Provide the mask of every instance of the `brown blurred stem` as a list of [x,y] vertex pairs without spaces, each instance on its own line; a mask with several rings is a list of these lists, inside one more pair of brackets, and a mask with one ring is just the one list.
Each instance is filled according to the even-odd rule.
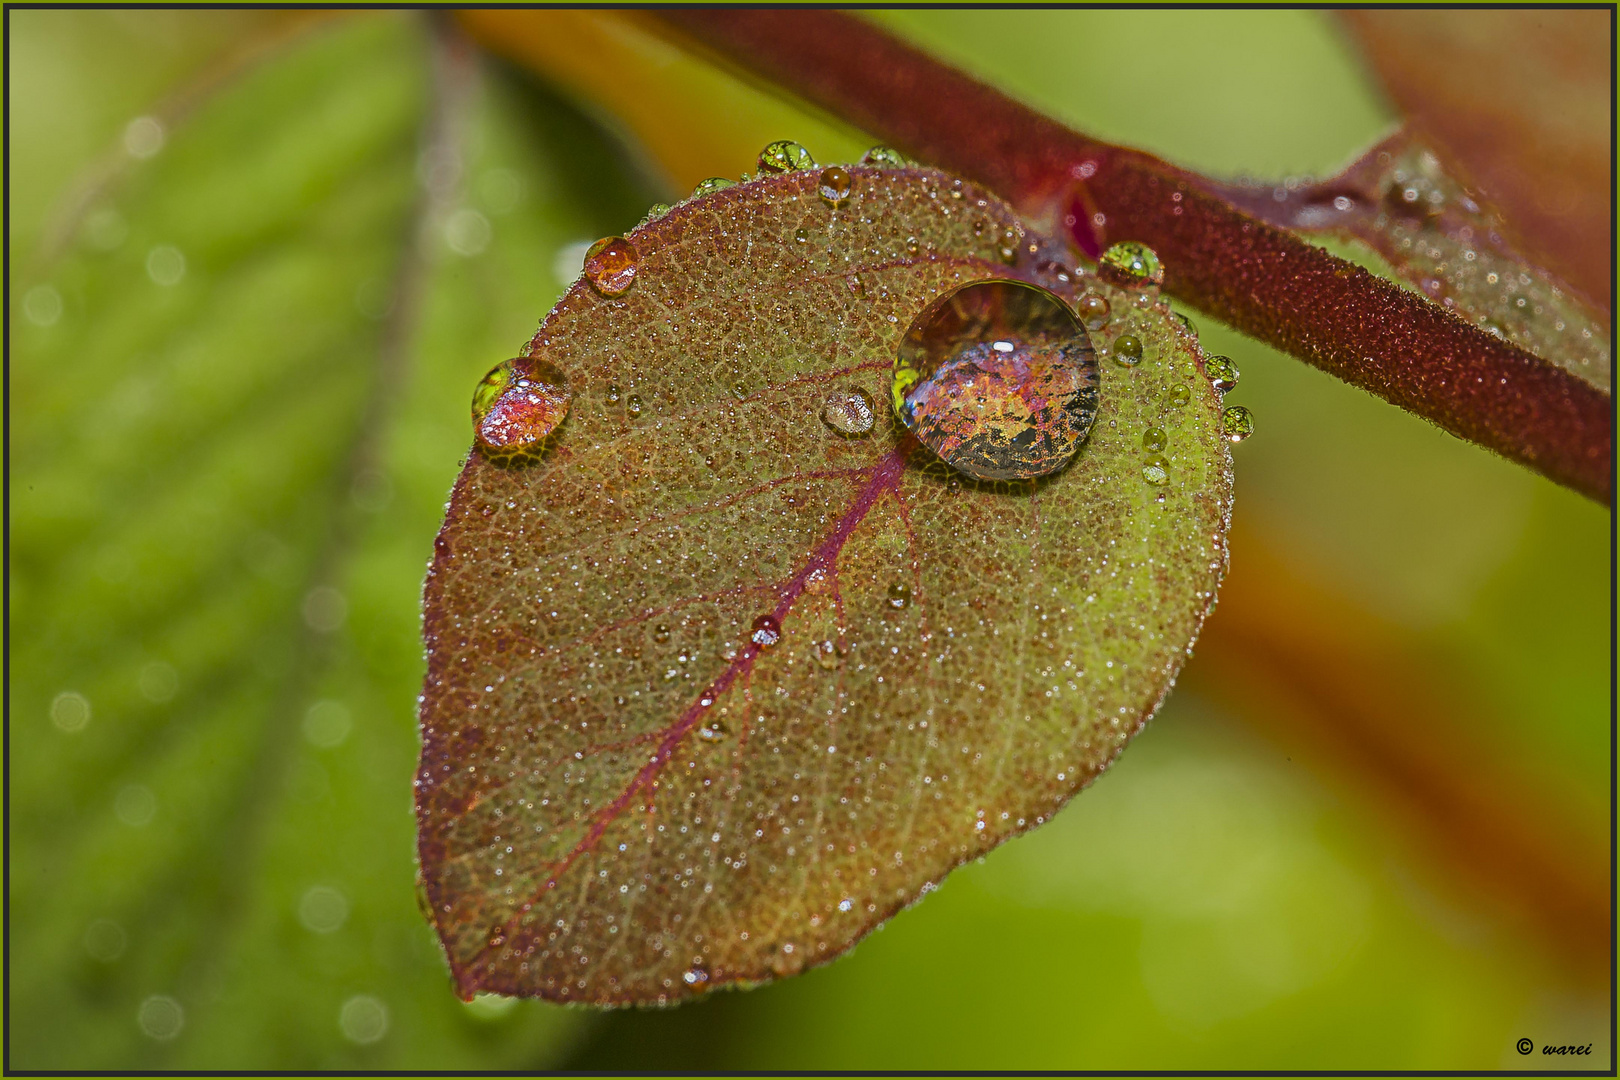
[[1095,141],[1067,128],[852,16],[825,10],[756,10],[680,8],[655,13],[666,28],[929,162],[979,181],[1004,195],[1037,226],[1064,233],[1091,258],[1109,243],[1129,239],[1149,244],[1163,257],[1168,292],[1242,331],[1524,465],[1607,505],[1611,500],[1612,405],[1608,395],[1548,362],[1487,334],[1422,298],[1239,210],[1213,192],[1214,183],[1144,153]]

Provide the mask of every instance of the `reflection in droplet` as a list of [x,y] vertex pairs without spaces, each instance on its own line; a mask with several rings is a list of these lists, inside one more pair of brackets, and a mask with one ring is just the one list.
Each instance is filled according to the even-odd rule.
[[618,297],[632,286],[639,268],[639,254],[634,246],[622,237],[613,236],[598,240],[587,249],[583,265],[584,275],[594,289],[605,297]]
[[840,166],[831,166],[820,173],[818,191],[821,198],[828,206],[836,208],[848,200],[852,191],[852,180],[850,174]]
[[1113,356],[1120,363],[1126,366],[1134,366],[1140,363],[1143,357],[1143,345],[1140,339],[1134,335],[1121,335],[1113,344]]
[[1169,474],[1169,462],[1164,458],[1161,456],[1148,459],[1144,465],[1142,471],[1143,478],[1150,484],[1161,486],[1168,482]]
[[1254,433],[1254,423],[1251,412],[1243,406],[1233,406],[1224,410],[1221,421],[1221,435],[1232,443],[1242,442]]
[[778,140],[767,145],[760,153],[758,159],[759,168],[764,172],[778,173],[816,168],[816,163],[811,155],[803,146],[788,140]]
[[735,185],[735,181],[722,177],[711,177],[700,182],[693,190],[691,198],[699,198]]
[[869,433],[875,425],[875,409],[872,400],[865,392],[858,389],[850,388],[831,393],[824,403],[821,415],[825,423],[834,430],[847,437],[857,437]]
[[911,589],[903,583],[894,583],[887,589],[888,602],[891,607],[897,609],[902,609],[908,606],[911,600]]
[[1238,384],[1239,372],[1231,358],[1223,355],[1207,355],[1204,359],[1204,368],[1215,390],[1223,394],[1234,388]]
[[493,455],[523,455],[536,453],[567,414],[571,401],[571,391],[563,374],[552,363],[533,357],[518,357],[495,366],[477,386],[472,401],[472,416],[477,442],[482,449]]
[[1148,246],[1138,242],[1129,241],[1114,244],[1102,253],[1098,266],[1098,274],[1106,281],[1123,288],[1159,287],[1163,280],[1163,267],[1156,253]]
[[910,163],[899,151],[889,147],[880,145],[871,148],[862,156],[862,164],[876,167],[897,168],[904,167]]
[[1167,444],[1167,434],[1164,429],[1157,427],[1149,427],[1145,432],[1142,440],[1144,449],[1155,452],[1163,451]]
[[752,627],[751,640],[763,649],[776,645],[780,640],[781,635],[779,622],[775,617],[769,614],[764,614],[757,617],[753,622]]
[[1094,293],[1088,293],[1080,298],[1076,304],[1077,315],[1089,330],[1098,330],[1106,326],[1110,316],[1110,305],[1107,299]]
[[900,345],[894,365],[891,391],[896,416],[922,443],[959,471],[982,479],[1018,479],[1044,476],[1064,466],[1078,451],[1096,416],[1098,397],[1095,355],[1085,330],[1061,300],[1044,289],[1016,282],[986,281],[967,285],[935,301],[912,323]]

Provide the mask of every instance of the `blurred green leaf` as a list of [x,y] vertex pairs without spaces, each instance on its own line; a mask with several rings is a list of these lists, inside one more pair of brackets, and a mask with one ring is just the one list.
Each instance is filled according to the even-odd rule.
[[[60,299],[13,323],[12,512],[11,899],[20,934],[12,957],[13,1064],[38,1068],[447,1067],[553,1061],[579,1020],[554,1009],[463,1007],[412,895],[414,696],[421,674],[416,590],[444,495],[467,444],[467,395],[478,375],[524,337],[560,286],[548,252],[622,222],[642,206],[612,148],[575,114],[430,39],[419,18],[364,15],[331,23],[228,84],[91,213],[71,252],[16,293]],[[423,147],[433,98],[446,112],[436,141]]]

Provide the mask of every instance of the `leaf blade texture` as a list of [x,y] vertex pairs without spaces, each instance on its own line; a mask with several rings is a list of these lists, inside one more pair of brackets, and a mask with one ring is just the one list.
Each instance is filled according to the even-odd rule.
[[[832,959],[959,864],[1045,819],[1104,767],[1157,706],[1184,658],[1223,572],[1232,486],[1219,405],[1192,337],[1157,299],[1083,279],[1116,313],[1096,338],[1103,351],[1129,331],[1146,345],[1140,365],[1103,361],[1100,410],[1089,440],[1067,470],[1035,482],[977,484],[946,469],[899,430],[886,407],[869,437],[847,439],[820,418],[828,393],[858,389],[882,403],[899,337],[931,299],[965,282],[1025,276],[1074,297],[1080,285],[993,195],[933,170],[850,167],[856,193],[847,208],[828,209],[811,171],[758,180],[690,201],[626,235],[642,257],[632,289],[609,298],[578,282],[542,325],[526,352],[561,370],[575,390],[568,418],[540,462],[515,468],[473,453],[456,485],[424,595],[428,666],[417,799],[424,889],[463,996],[482,990],[604,1004],[671,1001],[726,984],[752,984]],[[1165,431],[1168,484],[1148,482],[1145,432]]]

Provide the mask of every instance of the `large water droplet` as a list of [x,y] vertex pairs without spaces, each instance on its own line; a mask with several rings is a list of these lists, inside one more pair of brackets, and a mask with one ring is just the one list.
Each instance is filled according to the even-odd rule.
[[1214,389],[1223,394],[1234,388],[1238,384],[1239,372],[1231,358],[1223,355],[1206,355],[1204,359],[1205,372],[1210,379]]
[[889,605],[896,609],[902,609],[908,606],[911,600],[911,589],[901,582],[890,585],[887,591]]
[[767,145],[759,154],[758,165],[763,172],[779,173],[792,171],[812,169],[816,167],[816,162],[804,147],[794,142],[786,140],[778,140]]
[[1169,407],[1174,408],[1184,407],[1191,401],[1191,393],[1187,386],[1178,384],[1168,391],[1166,400]]
[[831,166],[821,172],[818,184],[818,192],[822,200],[830,207],[836,208],[849,200],[852,190],[852,177],[843,167]]
[[1158,486],[1167,485],[1169,476],[1169,463],[1163,456],[1157,456],[1148,459],[1144,465],[1142,471],[1143,478],[1149,483]]
[[621,236],[600,239],[588,248],[583,266],[584,275],[594,289],[603,296],[614,297],[623,293],[633,285],[639,266],[639,254],[633,245]]
[[873,429],[875,422],[875,409],[871,398],[864,392],[858,389],[845,389],[829,395],[824,404],[821,415],[827,425],[844,436],[855,437],[865,435]]
[[1224,438],[1233,443],[1240,442],[1254,434],[1254,422],[1250,410],[1241,406],[1231,406],[1224,411],[1221,421],[1221,431]]
[[1104,251],[1099,261],[1098,273],[1104,280],[1122,288],[1158,287],[1163,282],[1163,267],[1157,255],[1149,246],[1138,242],[1129,241],[1114,244]]
[[475,389],[471,410],[476,439],[481,448],[492,455],[523,455],[537,451],[543,441],[563,420],[569,409],[571,394],[565,376],[549,362],[532,357],[518,357],[494,366]]
[[757,617],[752,624],[751,640],[763,649],[772,647],[780,641],[781,634],[779,621],[771,614],[764,614]]
[[1159,427],[1149,427],[1144,433],[1142,442],[1145,450],[1156,452],[1164,451],[1168,440],[1166,431]]
[[911,325],[898,348],[891,387],[894,409],[901,422],[925,445],[958,471],[983,479],[1022,479],[1050,474],[1069,462],[1089,433],[1098,407],[1096,356],[1084,328],[1059,298],[1044,289],[1016,282],[988,281],[967,285],[935,301]]
[[890,147],[879,145],[871,148],[863,155],[862,164],[871,166],[891,168],[898,168],[907,166],[909,162],[900,152]]
[[700,182],[694,189],[690,198],[699,198],[730,187],[735,185],[735,181],[722,177],[711,177]]

